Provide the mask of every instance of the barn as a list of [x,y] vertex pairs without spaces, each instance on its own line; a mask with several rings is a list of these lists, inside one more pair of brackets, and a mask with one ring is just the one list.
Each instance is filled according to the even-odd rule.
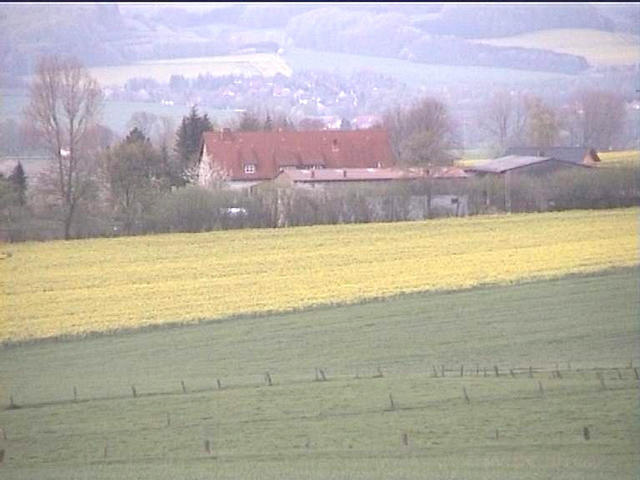
[[521,174],[538,175],[538,176],[551,174],[557,171],[573,168],[592,168],[591,164],[580,162],[572,162],[549,156],[534,156],[509,155],[498,158],[466,168],[465,171],[479,176],[490,175]]

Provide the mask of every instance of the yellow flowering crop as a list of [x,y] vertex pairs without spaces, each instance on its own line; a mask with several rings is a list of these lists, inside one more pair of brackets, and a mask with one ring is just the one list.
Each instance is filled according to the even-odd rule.
[[501,283],[638,264],[638,208],[625,209],[457,218],[415,222],[245,230],[220,232],[2,245],[0,265],[2,280],[1,340],[15,340],[127,328],[170,322],[186,322],[252,312],[287,310],[323,303],[348,302],[405,292],[462,288],[487,283]]
[[602,166],[640,166],[640,151],[636,150],[629,150],[625,151],[598,152],[598,155],[602,162]]

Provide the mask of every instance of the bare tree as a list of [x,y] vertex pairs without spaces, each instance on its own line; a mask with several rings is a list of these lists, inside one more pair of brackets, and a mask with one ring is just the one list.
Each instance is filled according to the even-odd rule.
[[396,108],[386,113],[384,122],[390,133],[392,146],[400,163],[408,165],[450,165],[453,161],[452,149],[457,147],[458,143],[455,134],[455,126],[445,105],[437,100],[430,98],[424,98],[416,103],[409,109]]
[[154,126],[159,119],[155,114],[149,112],[143,111],[137,111],[132,114],[127,124],[127,129],[130,130],[137,128],[147,137],[151,137],[152,131]]
[[528,141],[531,146],[540,147],[550,147],[555,145],[559,130],[558,122],[554,110],[548,106],[538,97],[533,96],[526,98],[526,120]]
[[580,146],[587,147],[608,148],[612,147],[623,126],[626,114],[623,97],[618,94],[601,90],[580,90],[573,95],[569,119],[569,128],[573,129],[576,141]]
[[525,122],[526,116],[524,111],[522,98],[513,91],[509,92],[504,90],[499,90],[492,95],[485,107],[480,113],[478,120],[480,127],[490,134],[496,142],[498,149],[502,152],[510,145],[521,143]]
[[26,117],[40,141],[50,154],[52,162],[43,173],[42,182],[44,187],[50,187],[58,201],[62,212],[62,219],[65,239],[70,238],[74,215],[80,201],[90,193],[91,177],[95,166],[93,152],[95,144],[91,134],[95,129],[102,102],[102,93],[97,82],[91,77],[86,69],[74,58],[43,57],[38,63],[35,76],[30,88],[30,102],[25,111]]

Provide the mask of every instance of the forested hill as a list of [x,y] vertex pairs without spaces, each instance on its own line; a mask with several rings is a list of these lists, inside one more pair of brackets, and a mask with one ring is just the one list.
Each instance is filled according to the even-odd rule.
[[58,53],[74,55],[88,66],[115,65],[143,60],[206,56],[236,52],[247,45],[267,45],[286,48],[295,47],[408,59],[419,62],[455,65],[476,65],[571,73],[582,71],[589,66],[583,57],[542,50],[475,44],[470,39],[497,37],[554,28],[586,28],[609,31],[629,31],[638,17],[638,5],[591,6],[587,4],[563,5],[514,5],[427,4],[399,5],[387,4],[337,5],[305,4],[281,5],[259,4],[195,5],[183,6],[149,5],[142,8],[133,4],[54,5],[50,4],[14,4],[0,6],[0,70],[7,77],[29,74],[38,55]]

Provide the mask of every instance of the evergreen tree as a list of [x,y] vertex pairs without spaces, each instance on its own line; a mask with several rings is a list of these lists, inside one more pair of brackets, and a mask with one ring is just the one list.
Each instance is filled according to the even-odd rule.
[[242,114],[237,130],[240,131],[259,131],[263,129],[261,122],[257,114],[249,111],[242,112]]
[[201,142],[203,132],[210,131],[214,128],[206,113],[201,117],[197,111],[197,107],[193,106],[189,115],[183,118],[180,126],[177,132],[177,139],[175,149],[179,168],[182,174],[191,168],[196,164]]
[[144,134],[138,127],[133,127],[135,128],[131,129],[124,141],[124,142],[129,144],[150,142],[149,140]]
[[17,163],[8,179],[16,195],[18,204],[22,206],[26,205],[26,199],[27,179],[21,162]]

